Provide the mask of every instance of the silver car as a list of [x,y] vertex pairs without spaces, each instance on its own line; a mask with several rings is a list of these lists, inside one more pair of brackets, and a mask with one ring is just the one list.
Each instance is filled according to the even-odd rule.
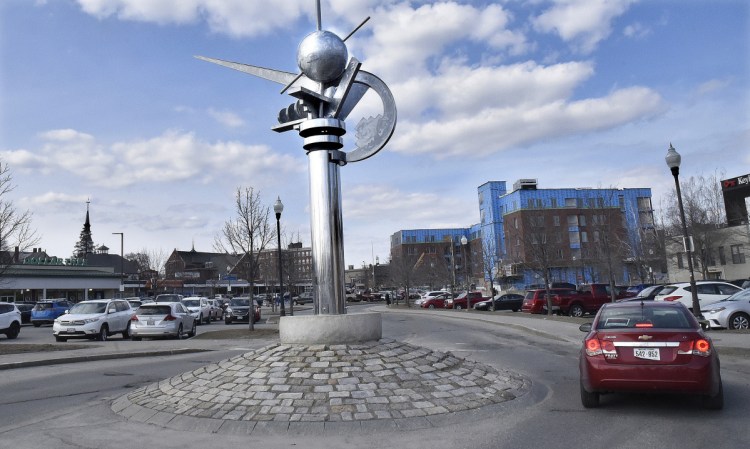
[[189,297],[182,299],[181,303],[183,304],[196,319],[198,325],[203,324],[210,324],[212,317],[212,309],[206,297],[199,297]]
[[723,300],[703,306],[702,313],[705,319],[708,320],[710,328],[746,329],[750,329],[750,289],[745,289]]
[[184,336],[191,337],[196,336],[196,320],[193,316],[181,303],[175,302],[170,302],[158,303],[152,303],[144,304],[137,310],[135,315],[131,321],[130,334],[132,340],[139,341],[144,337],[170,337],[180,339]]

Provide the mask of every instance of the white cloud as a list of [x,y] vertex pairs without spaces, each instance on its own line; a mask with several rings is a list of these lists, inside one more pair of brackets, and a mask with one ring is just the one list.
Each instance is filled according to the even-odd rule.
[[623,33],[626,37],[639,39],[647,37],[651,34],[651,29],[646,27],[640,23],[635,23],[625,27],[623,30]]
[[589,53],[595,49],[599,42],[608,37],[611,32],[611,22],[617,17],[623,14],[635,0],[553,0],[553,5],[533,20],[534,27],[537,31],[557,34],[566,42],[572,45],[579,51],[583,53]]
[[233,112],[229,111],[221,111],[210,108],[208,112],[210,116],[223,125],[230,128],[236,128],[244,126],[245,122],[240,116]]
[[266,34],[277,28],[290,26],[303,14],[314,15],[314,5],[308,0],[286,0],[273,3],[273,14],[268,13],[269,3],[264,0],[77,0],[84,12],[99,18],[104,18],[114,16],[123,20],[150,22],[161,24],[184,24],[204,20],[213,32],[225,34],[235,37],[245,37]]
[[291,156],[274,153],[269,147],[262,145],[248,145],[237,142],[221,142],[209,143],[196,138],[194,134],[170,130],[159,136],[149,139],[115,143],[108,145],[97,142],[93,136],[72,130],[54,130],[41,134],[45,141],[39,150],[13,150],[1,152],[0,156],[16,169],[28,171],[35,170],[47,175],[63,176],[67,172],[77,175],[96,186],[115,188],[141,183],[163,183],[188,180],[203,182],[231,175],[248,176],[258,181],[272,178],[271,173],[297,173],[306,166]]
[[35,206],[46,206],[51,204],[60,205],[60,203],[71,204],[82,204],[91,198],[85,195],[73,195],[65,193],[49,191],[37,196],[24,198],[21,200],[25,203],[31,204]]

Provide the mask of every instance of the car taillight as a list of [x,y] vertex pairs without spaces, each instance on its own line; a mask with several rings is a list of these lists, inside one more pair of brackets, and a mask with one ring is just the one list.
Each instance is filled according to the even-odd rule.
[[698,339],[696,340],[681,342],[678,354],[690,354],[705,357],[711,356],[711,344],[708,340],[704,339]]
[[136,316],[138,315],[134,315],[131,317],[131,321],[139,321],[138,317]]
[[163,321],[173,321],[177,319],[176,317],[170,314],[169,314],[164,317]]
[[665,301],[675,301],[680,299],[682,297],[680,296],[668,296],[662,299]]
[[612,353],[616,352],[616,350],[613,342],[608,340],[600,340],[596,338],[592,338],[585,341],[586,349],[586,354],[591,357],[604,354],[602,353]]

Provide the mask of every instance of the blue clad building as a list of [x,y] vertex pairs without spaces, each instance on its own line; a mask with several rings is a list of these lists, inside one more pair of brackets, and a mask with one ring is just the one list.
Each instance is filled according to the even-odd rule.
[[[535,179],[522,179],[513,184],[510,192],[505,181],[490,181],[478,187],[480,222],[468,228],[403,230],[392,235],[391,242],[391,255],[408,255],[418,261],[415,267],[445,265],[453,276],[459,286],[468,283],[489,286],[489,281],[504,288],[523,289],[543,283],[538,269],[531,262],[534,248],[542,245],[553,254],[549,273],[551,282],[607,282],[611,274],[616,283],[642,282],[647,268],[642,257],[645,240],[654,234],[653,213],[650,188],[607,188],[603,189],[583,188],[539,189]],[[617,262],[604,269],[601,262],[604,243],[608,254],[616,255]],[[466,237],[470,243],[465,247],[461,245],[461,237]],[[463,264],[465,253],[467,265]]]

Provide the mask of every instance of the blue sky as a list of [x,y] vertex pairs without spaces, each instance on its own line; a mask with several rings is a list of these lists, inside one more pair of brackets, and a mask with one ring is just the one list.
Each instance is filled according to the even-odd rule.
[[[389,145],[373,158],[341,168],[346,265],[388,259],[390,234],[400,229],[468,226],[479,221],[476,188],[487,181],[537,178],[540,188],[587,187],[651,187],[655,208],[674,183],[663,160],[670,141],[683,156],[682,180],[694,175],[718,173],[727,178],[750,173],[750,4],[744,0],[558,0],[454,1],[322,0],[323,28],[344,36],[369,15],[372,19],[346,43],[350,53],[392,88],[400,119]],[[307,161],[297,133],[273,133],[277,112],[292,102],[278,85],[192,58],[201,55],[296,72],[296,45],[315,28],[315,0],[46,0],[3,0],[0,6],[0,156],[10,167],[17,187],[10,196],[19,208],[32,211],[43,249],[53,256],[69,257],[79,236],[90,198],[93,239],[119,253],[119,232],[125,232],[125,253],[144,249],[212,251],[214,238],[224,222],[233,216],[233,192],[240,186],[253,186],[270,207],[279,195],[285,205],[281,223],[287,238],[298,235],[310,245]],[[349,130],[366,108],[349,117]]]

